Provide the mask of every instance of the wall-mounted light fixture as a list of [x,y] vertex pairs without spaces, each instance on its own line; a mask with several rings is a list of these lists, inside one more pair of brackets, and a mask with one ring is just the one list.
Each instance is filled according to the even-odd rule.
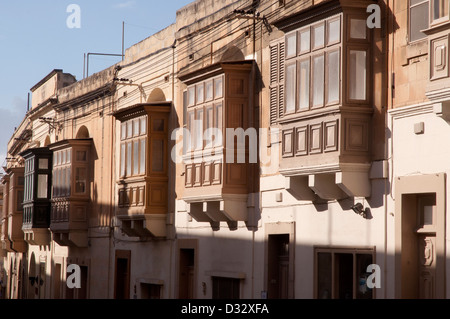
[[370,214],[370,208],[364,208],[363,204],[359,203],[357,203],[350,208],[357,214],[367,219]]

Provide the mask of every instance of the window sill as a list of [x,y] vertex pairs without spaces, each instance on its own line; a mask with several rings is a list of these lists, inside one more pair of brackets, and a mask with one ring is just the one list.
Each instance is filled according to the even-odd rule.
[[422,32],[427,35],[427,36],[432,35],[441,31],[448,30],[450,27],[450,20],[445,20],[445,21],[438,23],[437,23],[430,25],[430,28],[423,30],[420,31]]

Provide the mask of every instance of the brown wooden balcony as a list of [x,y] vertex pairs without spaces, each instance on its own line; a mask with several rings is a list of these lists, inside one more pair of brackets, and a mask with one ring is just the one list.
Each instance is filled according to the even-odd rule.
[[119,178],[117,182],[118,188],[118,207],[116,211],[116,216],[121,222],[121,230],[130,237],[138,237],[142,240],[167,237],[168,185],[168,171],[169,153],[168,146],[169,118],[172,102],[154,102],[150,103],[138,104],[118,111],[113,115],[121,122]]
[[[187,86],[187,103],[186,119],[188,133],[184,137],[185,141],[183,157],[185,184],[183,199],[187,204],[189,214],[198,222],[209,222],[214,229],[218,228],[221,222],[226,222],[231,229],[236,229],[238,221],[249,222],[249,201],[250,195],[257,187],[255,168],[258,163],[249,161],[250,145],[245,142],[246,137],[241,135],[236,131],[246,132],[250,129],[256,132],[258,125],[254,117],[253,108],[251,73],[255,66],[253,61],[235,61],[233,62],[221,62],[187,74],[183,74],[179,77]],[[237,143],[233,145],[234,137],[226,136],[229,134],[237,137]],[[218,134],[209,134],[211,130],[215,130]],[[256,145],[251,145],[254,151],[258,150]],[[233,160],[229,161],[229,154]],[[239,161],[241,155],[243,160]]]
[[52,152],[47,148],[39,148],[37,149],[30,149],[20,154],[25,159],[25,191],[23,207],[23,222],[22,229],[24,233],[25,241],[32,245],[39,245],[41,246],[50,244],[50,234],[49,230],[50,222],[50,209],[52,165]]
[[22,230],[23,212],[24,184],[24,167],[16,167],[14,168],[10,168],[6,170],[7,176],[3,179],[5,187],[5,195],[6,202],[4,202],[4,209],[5,217],[3,221],[2,238],[2,248],[7,251],[12,252],[25,252],[27,244],[24,240],[24,234]]
[[54,241],[63,246],[88,247],[88,218],[91,205],[90,204],[91,162],[90,158],[92,143],[92,139],[79,139],[75,140],[65,140],[48,146],[53,153],[53,178],[50,223],[50,230]]

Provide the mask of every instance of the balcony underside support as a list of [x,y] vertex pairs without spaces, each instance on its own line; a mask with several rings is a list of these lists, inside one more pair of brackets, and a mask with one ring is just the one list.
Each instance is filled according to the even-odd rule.
[[31,229],[29,230],[23,230],[24,232],[24,239],[28,244],[33,245],[42,246],[46,246],[50,244],[50,241],[51,237],[49,232],[48,229]]
[[163,238],[167,236],[166,232],[167,214],[148,214],[146,215],[134,216],[126,219],[122,219],[122,231],[126,234],[131,237],[138,237],[143,239],[150,238]]
[[220,222],[226,222],[230,230],[236,230],[238,222],[241,221],[247,222],[248,218],[248,194],[244,195],[224,195],[216,199],[210,199],[207,201],[197,201],[188,203],[188,213],[198,222],[206,222],[210,223],[213,229],[216,230],[220,229]]
[[293,176],[291,177],[286,177],[286,182],[285,186],[286,190],[298,200],[309,201],[314,201],[317,199],[317,195],[312,191],[308,184],[308,176]]
[[84,248],[88,247],[88,236],[87,231],[82,231],[72,230],[69,232],[61,232],[53,233],[53,240],[62,246],[74,246],[82,248]]
[[334,173],[329,174],[325,174],[311,175],[309,177],[309,186],[314,192],[316,194],[321,198],[327,200],[339,200],[348,197],[342,190],[335,182],[336,178]]

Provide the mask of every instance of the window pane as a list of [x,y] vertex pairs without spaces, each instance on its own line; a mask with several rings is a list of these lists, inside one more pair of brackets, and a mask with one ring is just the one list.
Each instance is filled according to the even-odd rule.
[[197,104],[203,103],[204,101],[204,87],[203,83],[199,85],[197,85],[196,89],[197,87]]
[[300,110],[302,110],[309,109],[310,103],[310,59],[300,62],[299,88],[299,106]]
[[134,137],[139,136],[140,131],[139,124],[139,119],[135,119],[134,121],[133,119],[133,135]]
[[353,39],[366,39],[367,34],[366,33],[367,25],[367,21],[366,20],[358,19],[351,19],[350,36]]
[[126,145],[124,142],[122,145],[121,143],[121,147],[120,162],[121,160],[120,167],[120,177],[125,176],[125,171],[126,153]]
[[71,153],[72,155],[72,150],[70,149],[68,149],[67,152],[67,164],[70,164],[72,162]]
[[69,196],[71,192],[71,167],[68,167],[66,170],[66,178],[67,182],[66,189],[66,195]]
[[354,282],[353,263],[353,254],[349,253],[335,253],[335,272],[336,276],[335,281],[337,295],[335,297],[339,299],[353,299]]
[[146,117],[142,117],[141,119],[140,117],[140,135],[145,135],[147,132],[147,119]]
[[421,31],[427,29],[429,25],[429,8],[428,1],[419,5],[412,7],[410,11],[410,32],[409,37],[410,37],[409,41],[414,41],[422,39],[427,36]]
[[139,172],[139,141],[134,141],[133,146],[133,175],[137,175]]
[[184,141],[185,148],[187,152],[189,152],[193,150],[194,145],[193,141],[194,135],[194,119],[195,113],[193,112],[189,112],[188,114],[187,129],[189,132],[190,133],[183,137]]
[[335,20],[328,23],[328,44],[333,43],[340,42],[340,19],[336,20]]
[[300,31],[299,36],[300,37],[299,42],[300,47],[299,49],[300,53],[305,53],[310,51],[310,30],[309,28],[306,30]]
[[132,143],[127,143],[127,163],[126,174],[127,176],[131,176],[132,170],[131,171],[132,161]]
[[286,67],[286,108],[285,106],[286,113],[291,112],[295,110],[296,97],[295,99],[296,89],[296,64],[294,63],[295,64],[291,64]]
[[373,264],[372,260],[372,256],[368,254],[356,254],[357,279],[356,277],[357,283],[357,299],[372,299],[373,295],[372,289],[368,288],[367,284],[367,280],[372,273],[367,273],[367,267],[372,264]]
[[434,0],[433,7],[433,19],[435,20],[448,16],[449,2],[448,0]]
[[197,110],[196,125],[195,131],[196,141],[196,150],[202,149],[203,147],[203,135],[204,131],[203,124],[203,110],[201,109],[199,110]]
[[61,169],[61,189],[62,195],[66,195],[67,191],[67,185],[69,181],[69,180],[66,179],[66,168],[62,168],[64,169]]
[[313,27],[313,35],[314,45],[314,49],[319,48],[324,46],[325,36],[325,29],[323,24]]
[[121,126],[121,140],[127,139],[126,138],[127,136],[126,123],[122,123]]
[[164,147],[164,141],[162,140],[153,140],[152,145],[152,171],[155,172],[163,172],[164,168],[164,160],[163,162],[164,156],[163,157]]
[[296,33],[292,33],[292,34],[286,36],[286,47],[287,57],[291,57],[296,56],[297,50],[297,40]]
[[215,106],[215,123],[214,127],[218,129],[218,132],[216,132],[222,135],[220,136],[216,136],[214,146],[219,147],[217,146],[222,146],[223,142],[223,118],[222,114],[223,114],[222,104],[220,104]]
[[318,253],[317,256],[318,265],[317,266],[317,274],[318,278],[317,287],[317,299],[332,299],[332,260],[331,253]]
[[38,183],[37,196],[40,200],[41,199],[47,198],[48,192],[47,188],[48,186],[48,175],[44,174],[46,175],[38,175]]
[[140,163],[139,168],[140,166],[139,174],[145,174],[146,165],[145,161],[146,157],[146,139],[141,139],[140,144]]
[[340,51],[335,51],[328,53],[328,86],[327,99],[327,103],[339,101],[340,77]]
[[313,106],[322,106],[324,102],[324,57],[325,56],[322,55],[314,57],[313,68],[314,66],[313,75]]
[[210,80],[205,83],[205,100],[208,101],[213,99],[213,82],[214,81]]
[[213,128],[213,107],[211,106],[206,109],[206,121],[205,136],[205,140],[206,146],[204,147],[212,147],[212,133],[211,129]]
[[39,159],[39,169],[42,169],[47,170],[49,167],[49,161],[46,157],[45,159]]
[[86,192],[86,169],[84,168],[79,168],[81,167],[77,168],[76,167],[75,182],[75,193],[81,194]]
[[366,100],[366,52],[362,51],[350,50],[350,66],[349,70],[350,74],[350,88],[349,86],[350,94],[350,99],[359,100]]
[[195,87],[189,87],[188,90],[188,105],[190,106],[195,105]]
[[128,121],[127,124],[127,138],[131,138],[133,135],[133,128],[132,121]]
[[214,79],[215,87],[215,98],[219,98],[223,97],[223,82],[222,77],[221,77]]

